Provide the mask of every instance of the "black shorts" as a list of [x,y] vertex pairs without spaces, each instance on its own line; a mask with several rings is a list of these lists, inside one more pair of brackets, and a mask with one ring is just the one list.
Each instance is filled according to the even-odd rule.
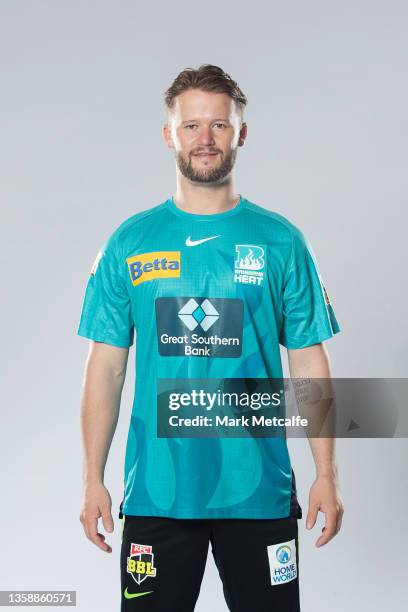
[[298,519],[294,517],[279,519],[179,519],[160,517],[127,515],[123,517],[121,556],[121,612],[139,611],[192,612],[198,597],[206,563],[209,541],[222,583],[226,603],[230,612],[299,612],[299,582]]

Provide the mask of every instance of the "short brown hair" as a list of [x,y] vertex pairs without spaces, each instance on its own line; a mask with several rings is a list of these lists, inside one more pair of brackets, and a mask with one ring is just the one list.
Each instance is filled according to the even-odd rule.
[[180,72],[171,85],[164,94],[166,107],[171,110],[174,105],[174,98],[188,89],[199,89],[205,91],[228,94],[235,102],[239,111],[243,112],[247,102],[247,98],[238,85],[230,76],[219,67],[211,64],[203,64],[197,69],[187,68]]

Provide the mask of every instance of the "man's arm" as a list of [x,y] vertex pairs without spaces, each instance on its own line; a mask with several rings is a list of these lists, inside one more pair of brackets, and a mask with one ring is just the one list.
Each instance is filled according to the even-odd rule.
[[[335,436],[326,438],[322,437],[317,438],[309,437],[309,441],[316,467],[316,478],[310,490],[309,499],[309,506],[306,525],[310,530],[315,524],[319,510],[325,514],[325,526],[322,534],[316,542],[316,546],[320,547],[332,539],[340,531],[344,507],[340,496],[335,451]],[[329,357],[326,349],[322,342],[302,349],[288,349],[288,359],[291,378],[303,378],[330,379],[331,375]]]
[[104,471],[107,458],[119,415],[121,395],[126,374],[126,370],[129,348],[121,348],[103,343],[91,341],[89,352],[86,363],[81,396],[81,427],[84,452],[83,475],[84,486],[83,501],[80,518],[87,537],[96,545],[106,552],[112,552],[112,548],[105,542],[105,536],[97,532],[99,518],[102,517],[102,522],[105,530],[109,532],[113,531],[113,521],[111,511],[111,497],[104,485]]

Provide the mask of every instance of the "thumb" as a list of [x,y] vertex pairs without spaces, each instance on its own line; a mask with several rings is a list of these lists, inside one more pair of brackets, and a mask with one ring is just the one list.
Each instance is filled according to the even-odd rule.
[[102,520],[103,525],[105,530],[108,532],[112,532],[114,528],[114,525],[112,516],[110,510],[105,508],[101,508]]
[[311,505],[313,506],[309,506],[309,510],[307,515],[306,524],[306,528],[309,529],[313,528],[316,522],[318,510],[318,506],[316,505]]

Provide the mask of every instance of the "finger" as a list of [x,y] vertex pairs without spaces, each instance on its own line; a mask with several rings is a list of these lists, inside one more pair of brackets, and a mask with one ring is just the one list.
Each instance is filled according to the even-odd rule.
[[336,527],[336,534],[340,531],[342,523],[342,520],[344,512],[343,509],[339,511]]
[[104,551],[110,553],[112,552],[112,547],[108,544],[105,541],[105,535],[101,534],[102,533],[97,533],[96,539],[96,545]]
[[103,550],[107,552],[111,552],[111,547],[104,542],[105,536],[97,532],[97,518],[92,518],[87,520],[87,526],[89,535],[88,536],[91,541],[97,546]]
[[97,533],[90,538],[93,543],[102,550],[106,552],[112,552],[112,550],[111,546],[107,544],[104,540],[105,540],[105,536],[101,533]]
[[334,536],[336,532],[337,517],[337,513],[333,512],[327,512],[325,518],[325,525],[322,530],[322,535],[318,539],[315,546],[319,547],[323,545],[328,543]]
[[96,517],[92,517],[88,516],[85,521],[85,525],[87,534],[87,536],[92,542],[95,537],[96,537],[97,531],[97,524],[98,518]]
[[325,513],[325,525],[321,532],[323,532],[316,542],[316,546],[319,547],[324,545],[332,539],[336,532],[337,516],[337,511],[329,511]]
[[87,522],[85,515],[86,514],[81,514],[80,516],[80,520],[82,524],[86,536],[89,540],[89,532]]

